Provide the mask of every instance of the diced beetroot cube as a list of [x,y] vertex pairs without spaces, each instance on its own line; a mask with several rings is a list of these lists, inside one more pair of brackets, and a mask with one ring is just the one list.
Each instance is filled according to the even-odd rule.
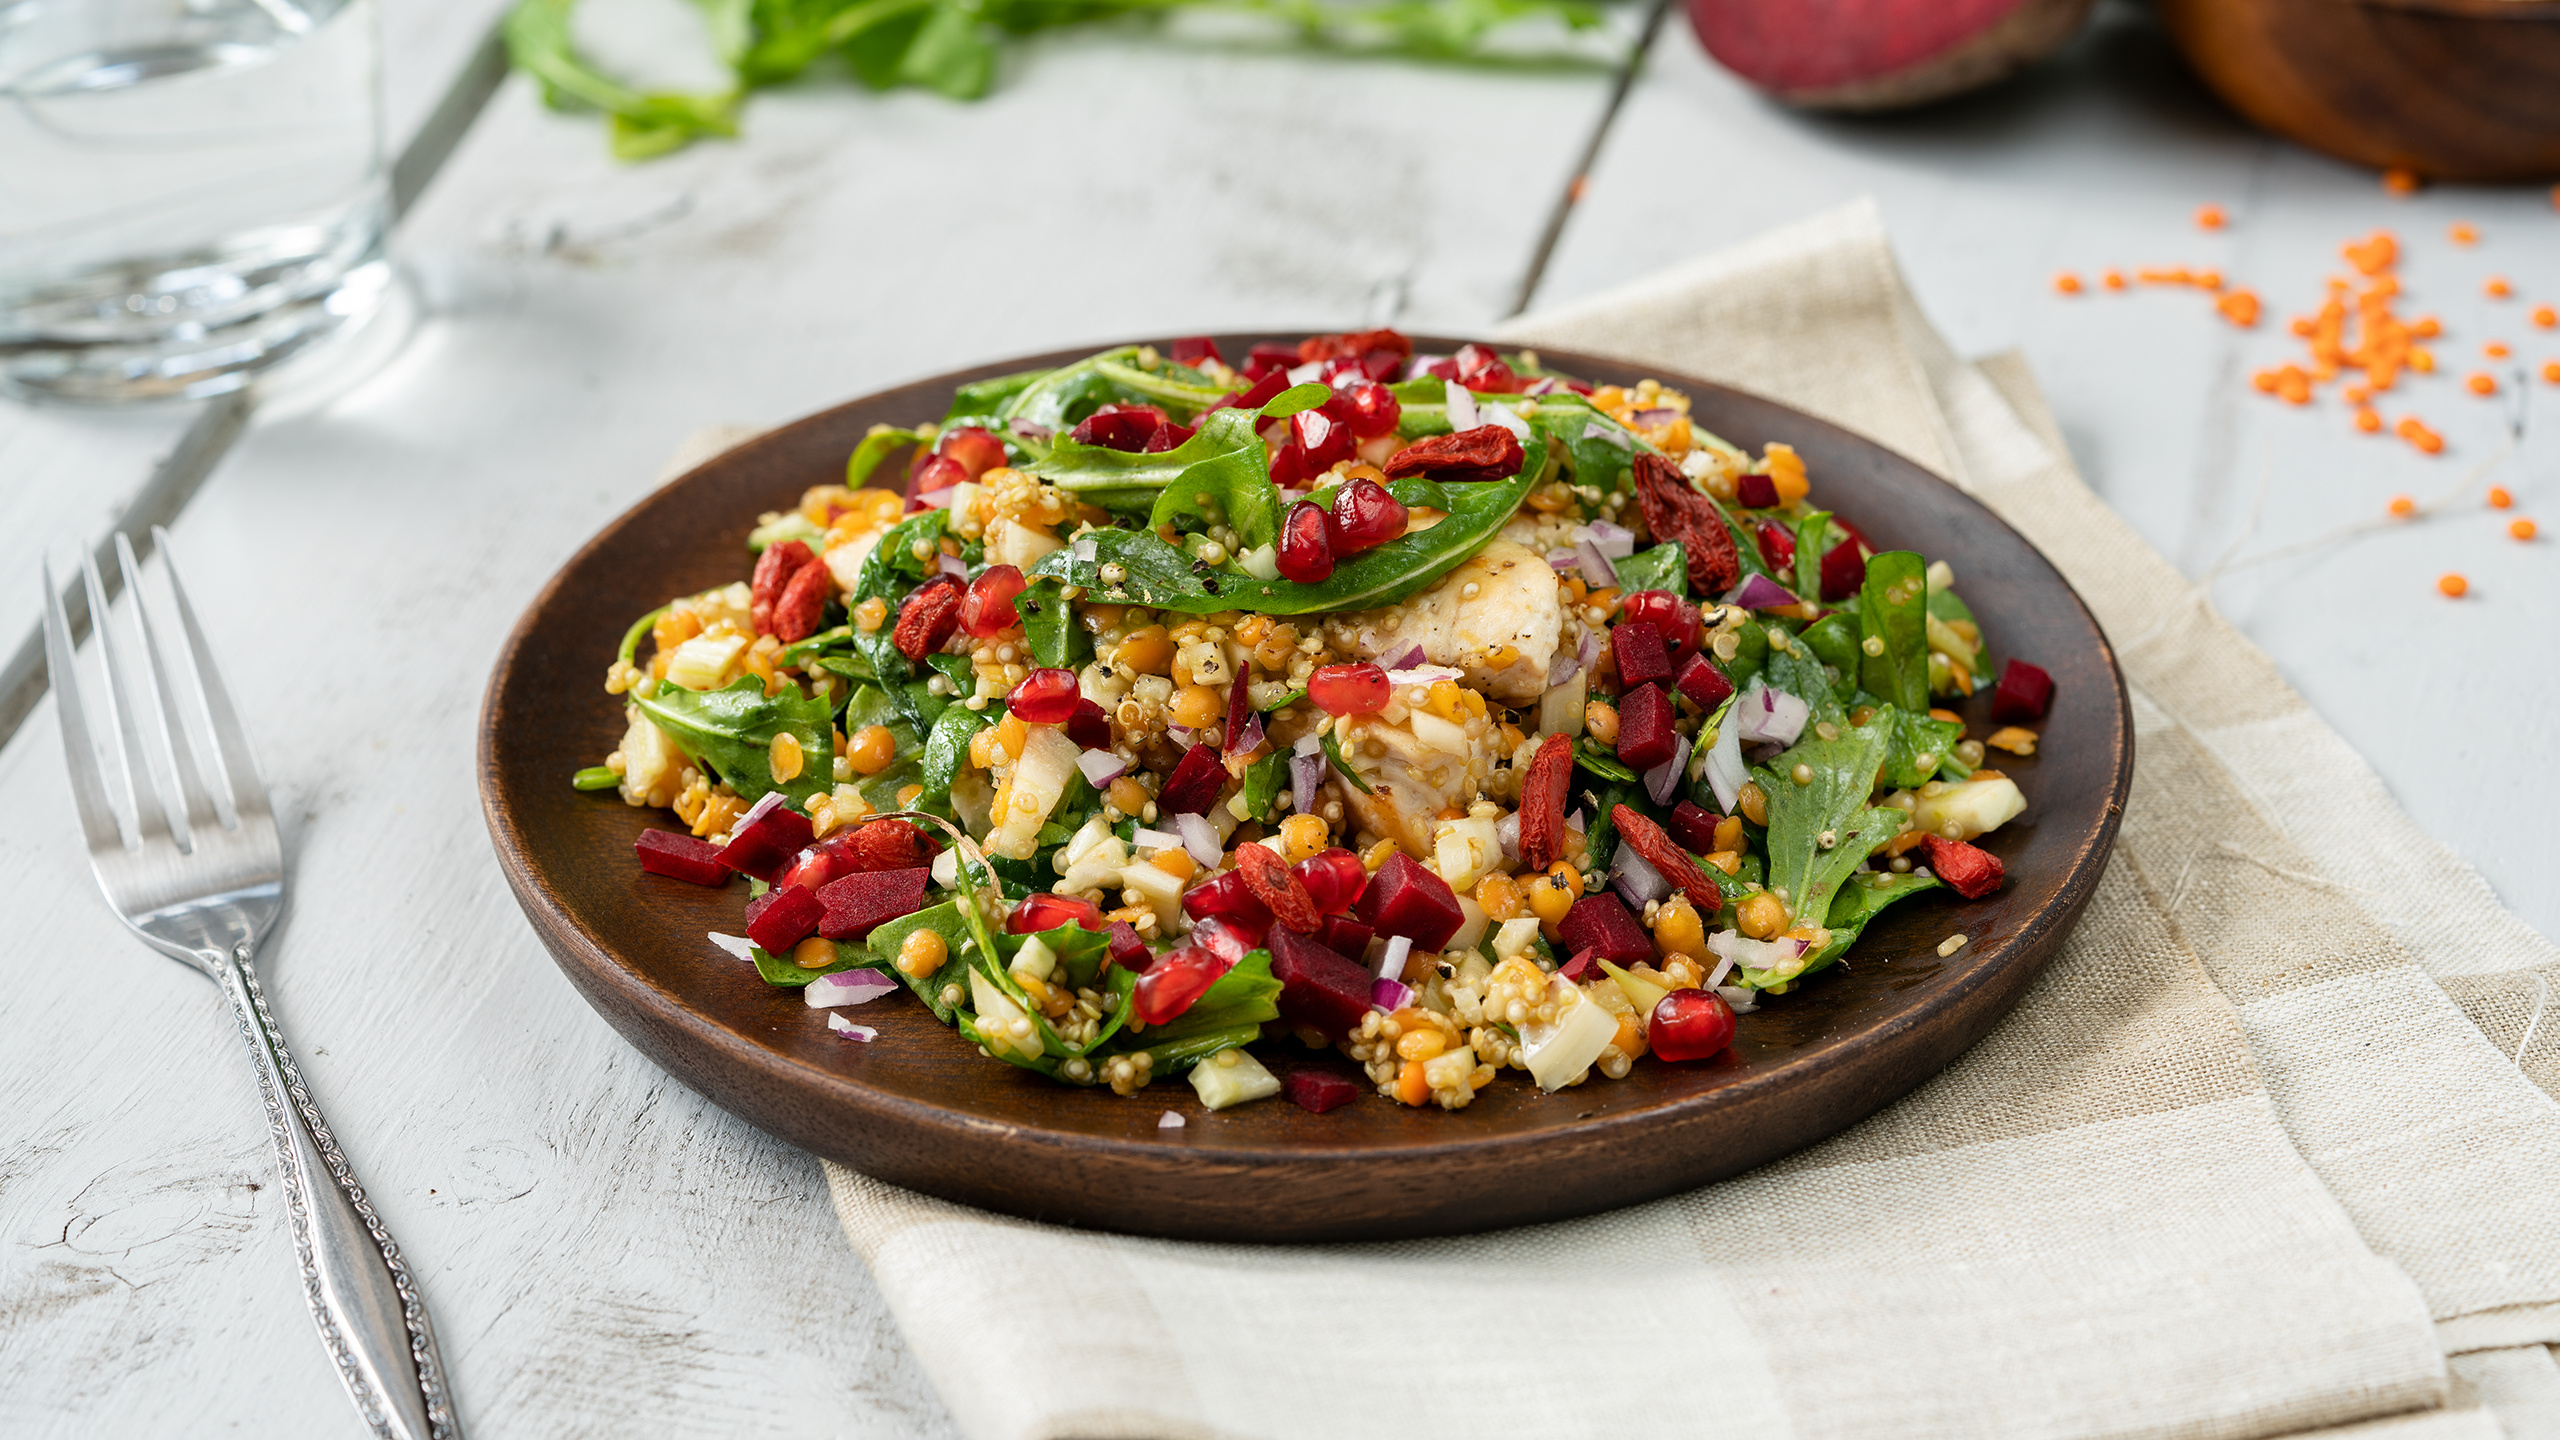
[[1277,1002],[1282,1017],[1292,1025],[1318,1030],[1330,1041],[1339,1041],[1358,1026],[1370,1007],[1371,976],[1366,967],[1284,927],[1274,927],[1266,939],[1272,956],[1271,973],[1283,986]]
[[1067,737],[1081,749],[1109,749],[1111,745],[1111,728],[1109,719],[1098,703],[1089,698],[1080,698],[1075,711],[1064,726]]
[[1241,870],[1222,871],[1183,895],[1182,906],[1183,912],[1197,923],[1214,917],[1232,920],[1247,929],[1257,932],[1268,927],[1272,919],[1270,911],[1247,887]]
[[725,885],[730,870],[721,863],[721,848],[682,832],[658,829],[642,831],[635,843],[636,854],[644,871],[704,886]]
[[1417,948],[1437,952],[1465,921],[1453,892],[1444,880],[1399,850],[1378,869],[1354,906],[1354,913],[1378,934],[1409,937]]
[[1820,580],[1821,599],[1831,601],[1842,600],[1859,592],[1863,584],[1868,551],[1860,539],[1852,537],[1843,540],[1824,553],[1821,561]]
[[1664,691],[1654,684],[1633,688],[1620,697],[1617,755],[1622,763],[1639,772],[1651,771],[1672,758],[1677,745],[1673,707]]
[[1203,744],[1192,746],[1177,765],[1158,797],[1159,814],[1166,816],[1205,813],[1218,797],[1229,776],[1214,747]]
[[1577,899],[1557,929],[1562,948],[1571,953],[1591,952],[1595,957],[1621,965],[1652,960],[1656,953],[1650,936],[1615,894],[1604,889]]
[[1152,952],[1132,925],[1125,921],[1114,921],[1108,928],[1109,941],[1108,954],[1110,962],[1133,972],[1143,972],[1152,960]]
[[1611,635],[1612,649],[1623,684],[1629,689],[1644,685],[1670,682],[1674,673],[1660,629],[1650,622],[1631,622],[1617,625]]
[[774,790],[758,801],[738,825],[728,845],[718,852],[721,863],[731,869],[772,883],[814,837],[814,829],[808,817],[791,808],[782,792]]
[[1774,508],[1780,503],[1774,479],[1766,475],[1745,474],[1737,478],[1737,498],[1742,507],[1754,509]]
[[1185,946],[1160,956],[1135,980],[1133,1014],[1145,1025],[1162,1025],[1184,1013],[1233,963],[1204,948]]
[[881,923],[923,908],[932,872],[927,867],[906,870],[857,873],[834,880],[816,893],[824,909],[818,932],[833,940],[860,940]]
[[1995,891],[2004,879],[2004,867],[1997,857],[1967,842],[1951,840],[1939,835],[1929,835],[1922,842],[1930,869],[1959,894],[1968,899],[1978,899]]
[[1159,453],[1175,449],[1193,437],[1197,431],[1168,420],[1154,431],[1143,448],[1143,453]]
[[1317,941],[1336,953],[1356,961],[1361,961],[1375,932],[1369,925],[1349,915],[1333,915],[1327,917],[1314,936]]
[[749,939],[772,955],[787,956],[792,948],[815,932],[827,909],[806,887],[795,885],[769,891],[749,904],[747,930]]
[[1587,949],[1573,955],[1571,959],[1557,969],[1556,974],[1569,982],[1580,983],[1594,970],[1595,954]]
[[1675,805],[1665,828],[1686,850],[1702,855],[1714,851],[1714,834],[1719,818],[1690,801],[1682,800]]
[[1993,695],[1993,718],[2004,723],[2016,723],[2041,718],[2048,712],[2054,688],[2050,675],[2040,667],[2014,658],[2006,662]]
[[1322,1114],[1358,1099],[1362,1086],[1335,1070],[1306,1065],[1289,1071],[1282,1076],[1283,1093],[1288,1099],[1312,1113]]
[[1720,668],[1702,652],[1690,656],[1681,667],[1676,683],[1681,693],[1703,711],[1711,712],[1735,691],[1733,684]]
[[1283,373],[1301,364],[1296,347],[1265,343],[1252,346],[1242,373],[1249,380],[1257,380],[1272,373]]
[[1224,362],[1213,337],[1203,335],[1175,339],[1169,343],[1168,352],[1176,364],[1197,367],[1204,361]]

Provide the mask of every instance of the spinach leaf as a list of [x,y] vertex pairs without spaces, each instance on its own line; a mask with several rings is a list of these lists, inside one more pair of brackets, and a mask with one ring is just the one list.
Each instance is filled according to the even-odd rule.
[[1862,638],[1868,649],[1856,671],[1860,686],[1905,712],[1924,713],[1928,707],[1925,561],[1914,551],[1892,551],[1869,557],[1860,598]]
[[967,383],[956,388],[944,422],[946,426],[953,422],[973,417],[1008,418],[1005,407],[1052,371],[1026,371]]
[[1621,592],[1627,594],[1648,590],[1660,590],[1684,598],[1687,594],[1687,562],[1683,546],[1678,541],[1667,541],[1616,562],[1615,567]]
[[[1836,740],[1823,740],[1812,733],[1753,775],[1767,796],[1766,847],[1770,888],[1784,891],[1791,917],[1827,916],[1841,886],[1874,849],[1900,831],[1906,817],[1897,809],[1867,805],[1897,721],[1888,707],[1863,727],[1843,727]],[[1756,989],[1793,980],[1808,968],[1812,956],[1801,956],[1773,969],[1742,972]],[[1792,777],[1800,767],[1810,775],[1808,784],[1795,784]]]
[[771,772],[770,749],[777,734],[790,733],[811,760],[833,756],[831,710],[826,701],[787,686],[781,695],[767,698],[763,681],[750,674],[719,691],[695,692],[662,682],[649,697],[630,696],[643,714],[743,798],[751,802],[778,788],[797,806],[832,785],[827,765],[808,762],[793,781],[776,783]]
[[1255,431],[1254,413],[1229,407],[1207,416],[1192,437],[1170,450],[1138,454],[1079,442],[1067,433],[1056,434],[1046,455],[1032,464],[1032,474],[1088,503],[1121,512],[1152,512],[1150,528],[1187,515],[1225,514],[1241,533],[1257,529],[1262,535],[1245,547],[1269,542],[1276,532],[1278,501],[1269,481],[1265,451]]
[[1321,739],[1322,748],[1332,768],[1363,795],[1375,794],[1373,787],[1360,776],[1347,762],[1339,747],[1337,737],[1331,729],[1327,729]]
[[[938,560],[916,558],[914,551],[918,544],[937,550],[948,522],[947,510],[923,510],[892,527],[872,548],[845,603],[849,611],[870,598],[880,598],[894,618],[905,596],[923,579],[938,570]],[[917,681],[916,669],[894,645],[894,623],[885,623],[870,633],[852,629],[847,636],[852,648],[920,732],[929,731],[945,702]]]
[[1861,649],[1861,621],[1854,608],[1858,602],[1851,600],[1849,608],[1837,610],[1809,626],[1796,637],[1798,644],[1811,651],[1816,658],[1836,670],[1845,678],[1860,675]]
[[[1096,543],[1092,561],[1077,561],[1072,546],[1055,551],[1036,564],[1031,574],[1081,585],[1096,599],[1196,614],[1242,609],[1276,616],[1364,609],[1390,603],[1425,587],[1475,553],[1507,520],[1543,472],[1547,456],[1542,446],[1531,446],[1521,473],[1509,481],[1437,485],[1427,481],[1396,480],[1388,489],[1409,506],[1445,501],[1446,517],[1425,530],[1382,544],[1338,564],[1328,580],[1314,584],[1258,579],[1238,569],[1213,569],[1149,531],[1099,530],[1086,535]],[[1117,566],[1125,578],[1107,586],[1100,577],[1103,565]]]
[[1761,674],[1765,667],[1770,652],[1765,626],[1757,620],[1743,622],[1735,632],[1737,646],[1734,658],[1720,664],[1737,690],[1747,687],[1752,678]]
[[791,959],[775,956],[760,947],[751,947],[751,956],[760,976],[769,984],[779,988],[804,987],[819,976],[854,968],[888,968],[887,963],[861,945],[833,941],[837,958],[830,964],[817,968],[804,968]]
[[1272,812],[1277,796],[1288,775],[1289,753],[1276,751],[1248,767],[1242,779],[1241,795],[1249,818],[1268,823],[1274,819]]
[[893,964],[886,968],[904,983],[946,1024],[952,1023],[958,1006],[943,1003],[942,990],[952,980],[961,979],[964,998],[966,991],[963,952],[975,943],[955,901],[947,901],[882,923],[867,936],[868,949],[877,956],[897,956],[908,934],[926,928],[941,936],[945,944],[945,962],[932,973],[921,977],[908,975]]
[[1576,788],[1590,808],[1586,820],[1586,873],[1604,873],[1616,849],[1616,832],[1613,816],[1616,807],[1622,803],[1643,811],[1646,807],[1646,796],[1640,785],[1606,780],[1595,786]]
[[1803,601],[1819,603],[1821,595],[1821,561],[1829,549],[1845,537],[1828,511],[1812,511],[1801,518],[1796,524],[1796,546],[1790,587]]
[[[1040,374],[1002,401],[995,413],[1005,421],[1026,420],[1056,432],[1065,432],[1106,403],[1129,398],[1102,367],[1135,359],[1136,347],[1119,347]],[[1065,440],[1063,433],[1055,438]]]
[[927,443],[923,432],[875,424],[848,458],[845,485],[850,489],[864,488],[875,470],[888,455],[903,447]]
[[1846,718],[1845,697],[1855,687],[1844,685],[1842,677],[1832,670],[1797,638],[1791,638],[1789,648],[1781,652],[1772,648],[1759,676],[1765,685],[1805,700],[1812,710],[1812,722],[1844,723]]
[[1867,923],[1893,903],[1908,896],[1941,885],[1933,876],[1879,872],[1867,875],[1854,875],[1838,891],[1825,924],[1832,937],[1806,964],[1804,973],[1812,973],[1836,961],[1859,937]]
[[1603,779],[1621,782],[1630,782],[1638,779],[1637,772],[1619,760],[1613,751],[1603,751],[1587,736],[1575,741],[1574,757],[1577,764]]
[[954,703],[945,709],[925,740],[919,780],[928,796],[946,796],[967,758],[971,737],[993,722],[987,714]]
[[[1186,1012],[1165,1024],[1123,1038],[1127,1050],[1145,1049],[1152,1056],[1158,1077],[1179,1071],[1218,1049],[1247,1042],[1257,1034],[1261,1024],[1277,1018],[1280,983],[1271,976],[1269,952],[1256,949],[1220,976]],[[1231,1038],[1238,1030],[1247,1032],[1244,1041]],[[1204,1048],[1201,1041],[1219,1041]]]
[[[1038,665],[1055,668],[1079,668],[1091,654],[1090,636],[1074,622],[1072,604],[1063,596],[1063,586],[1054,580],[1042,579],[1032,583],[1017,598],[1017,607],[1031,654]],[[965,688],[955,676],[955,693],[974,693],[974,669]]]
[[1963,727],[1960,721],[1941,721],[1922,714],[1892,708],[1880,709],[1871,726],[1888,713],[1897,717],[1885,768],[1886,783],[1902,789],[1920,786],[1951,767],[1959,780],[1972,772],[1954,754],[1954,745],[1962,739]]

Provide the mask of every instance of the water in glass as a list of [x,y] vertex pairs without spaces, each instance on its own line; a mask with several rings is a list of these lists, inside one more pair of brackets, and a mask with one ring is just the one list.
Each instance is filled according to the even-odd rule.
[[225,392],[369,317],[390,277],[382,249],[388,202],[380,129],[375,0],[0,0],[0,382],[21,394],[99,402]]

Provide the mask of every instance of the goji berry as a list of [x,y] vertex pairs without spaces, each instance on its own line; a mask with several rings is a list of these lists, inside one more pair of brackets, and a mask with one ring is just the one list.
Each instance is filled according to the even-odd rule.
[[940,649],[957,628],[964,588],[956,576],[940,574],[927,581],[904,601],[892,637],[894,646],[911,662],[919,663],[928,655]]
[[786,540],[767,547],[756,563],[751,584],[751,620],[757,633],[770,633],[773,605],[791,580],[813,557],[807,545],[797,540]]
[[1237,868],[1249,892],[1269,910],[1278,923],[1300,934],[1312,934],[1324,919],[1305,884],[1275,852],[1259,843],[1247,843],[1236,847]]
[[813,560],[800,568],[791,578],[773,605],[770,618],[770,633],[787,645],[802,640],[818,631],[828,594],[831,574],[823,563]]
[[1525,868],[1543,872],[1563,857],[1565,807],[1574,763],[1572,741],[1563,734],[1549,734],[1541,745],[1522,778],[1519,809],[1519,848]]
[[1703,914],[1711,914],[1723,907],[1723,894],[1714,881],[1654,822],[1622,803],[1614,808],[1611,817],[1621,843],[1628,845],[1666,880],[1687,895]]
[[1739,580],[1739,563],[1733,540],[1714,501],[1694,488],[1677,467],[1660,455],[1645,451],[1635,457],[1632,468],[1641,509],[1656,541],[1676,540],[1684,547],[1691,590],[1701,594],[1722,593]]
[[1518,473],[1526,456],[1518,438],[1504,426],[1488,424],[1455,434],[1431,436],[1417,440],[1392,455],[1382,469],[1390,479],[1421,475],[1446,482],[1507,480]]

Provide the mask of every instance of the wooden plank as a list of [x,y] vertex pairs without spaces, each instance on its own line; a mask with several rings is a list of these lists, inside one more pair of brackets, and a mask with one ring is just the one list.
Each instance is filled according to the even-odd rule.
[[[2386,197],[2372,176],[2245,130],[2186,79],[2145,12],[2111,8],[2060,60],[2011,88],[1908,116],[1862,121],[1796,116],[1773,107],[1716,67],[1675,23],[1630,96],[1540,296],[1548,304],[1581,296],[1865,193],[1879,197],[1912,285],[1935,322],[1968,354],[2021,347],[2032,361],[2090,483],[2162,552],[2199,578],[2222,560],[2294,548],[2381,514],[2389,496],[2450,490],[2504,445],[2505,407],[2461,388],[2487,340],[2504,340],[2535,367],[2560,355],[2560,337],[2527,322],[2531,303],[2560,303],[2560,223],[2540,189],[2431,188],[2406,201]],[[2550,513],[2560,427],[2544,423],[2444,517],[2224,573],[2216,601],[2372,764],[2419,823],[2480,869],[2506,903],[2545,934],[2560,934],[2560,893],[2544,882],[2560,852],[2530,784],[2548,746],[2526,717],[2560,712],[2560,673],[2523,659],[2545,651],[2560,580],[2549,544],[2517,545],[2479,499],[2492,479]],[[2356,432],[2334,388],[2300,411],[2251,389],[2253,370],[2304,356],[2286,321],[2319,305],[2343,243],[2387,226],[2402,239],[2403,313],[2442,316],[2439,373],[2405,380],[2380,406],[2388,418],[2417,413],[2450,441],[2441,458]],[[2251,332],[2221,323],[2199,291],[2148,286],[2115,296],[2093,287],[2103,268],[2213,266],[2263,294],[2267,317]],[[2546,418],[2560,392],[2508,369],[2505,401],[2527,396]],[[2436,575],[2464,571],[2473,594],[2457,604],[2435,594]],[[2064,299],[2048,282],[2065,267],[2094,282],[2091,293]],[[2229,212],[2228,230],[2200,232],[2192,216],[2207,201]],[[2489,300],[2481,285],[2494,272],[2514,283],[2515,299]],[[2476,248],[2448,240],[2455,220],[2479,225]]]
[[[466,1417],[481,1433],[654,1434],[948,1435],[948,1422],[837,1232],[813,1164],[674,1087],[588,1012],[538,948],[492,865],[471,784],[473,726],[486,664],[523,603],[576,544],[655,483],[662,460],[698,426],[775,422],[881,383],[984,357],[1106,337],[1268,323],[1482,326],[1505,307],[1546,210],[1606,93],[1606,70],[1509,74],[1331,63],[1180,35],[1062,37],[1027,46],[984,106],[818,85],[756,100],[745,139],[637,167],[611,161],[594,122],[548,114],[513,80],[414,215],[403,243],[437,313],[406,354],[321,412],[261,423],[176,529],[189,575],[266,759],[295,856],[295,902],[272,961],[282,1018],[377,1204],[425,1275]],[[0,892],[35,920],[23,940],[26,1013],[63,1009],[104,983],[131,997],[124,1034],[43,1032],[0,1054],[0,1304],[14,1342],[0,1358],[0,1429],[39,1434],[169,1433],[250,1414],[284,1434],[343,1430],[347,1418],[292,1293],[249,1087],[211,992],[122,938],[80,872],[49,708],[0,757],[0,792],[32,816]]]

